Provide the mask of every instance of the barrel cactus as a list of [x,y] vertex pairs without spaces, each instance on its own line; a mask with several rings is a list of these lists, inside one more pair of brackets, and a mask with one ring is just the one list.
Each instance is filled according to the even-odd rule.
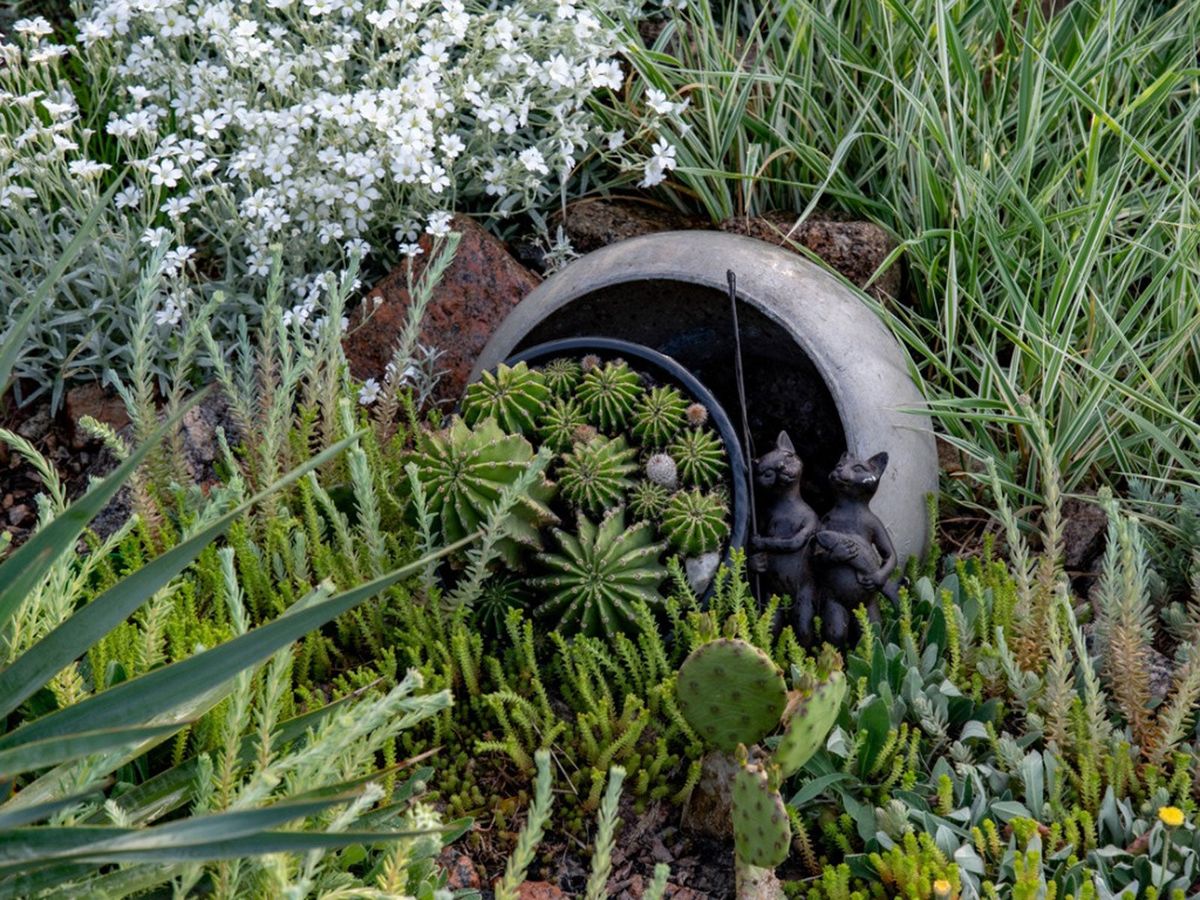
[[653,525],[645,522],[626,527],[624,507],[615,507],[597,523],[580,513],[574,534],[560,528],[552,530],[559,550],[538,554],[537,559],[546,574],[527,580],[531,587],[548,591],[547,599],[536,609],[537,615],[550,621],[556,629],[582,632],[595,636],[609,633],[633,622],[636,615],[634,604],[639,601],[656,606],[663,601],[657,589],[668,573],[659,560],[666,545],[655,541]]
[[541,369],[546,385],[556,397],[565,398],[572,396],[583,374],[580,363],[570,358],[557,358],[545,364]]
[[660,447],[668,443],[686,424],[686,412],[688,405],[682,394],[673,387],[663,385],[653,388],[645,394],[634,409],[632,432],[646,447]]
[[626,491],[634,485],[629,475],[637,470],[636,449],[628,447],[623,437],[609,438],[598,436],[591,441],[578,443],[563,459],[558,471],[559,484],[563,497],[577,509],[595,513],[624,502]]
[[586,369],[576,393],[591,419],[602,431],[614,433],[624,428],[643,393],[640,377],[624,361],[614,360],[601,364],[595,364]]
[[728,517],[729,509],[725,501],[714,493],[693,489],[676,492],[667,503],[663,513],[662,527],[672,545],[687,555],[697,555],[717,549],[729,533]]
[[586,418],[578,401],[571,398],[558,398],[547,404],[539,423],[539,434],[544,444],[557,452],[566,451],[578,438],[580,429],[588,425]]
[[712,431],[701,429],[688,429],[681,433],[677,439],[669,446],[668,453],[676,463],[682,480],[687,485],[705,488],[715,485],[723,476],[727,468],[725,452],[720,438]]
[[502,364],[493,372],[484,372],[480,378],[468,387],[462,401],[462,416],[469,426],[486,418],[494,418],[504,430],[519,434],[533,433],[551,394],[541,371],[531,370],[523,361],[511,367]]

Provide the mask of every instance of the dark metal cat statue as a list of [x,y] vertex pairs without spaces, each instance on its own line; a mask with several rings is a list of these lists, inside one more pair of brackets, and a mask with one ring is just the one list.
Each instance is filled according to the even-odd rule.
[[858,641],[859,626],[851,611],[864,604],[871,622],[879,622],[878,594],[883,593],[894,605],[899,603],[897,585],[887,580],[897,566],[897,555],[885,526],[869,507],[888,462],[888,453],[880,453],[864,461],[845,452],[829,476],[835,496],[834,506],[822,518],[812,541],[812,566],[821,603],[821,637],[833,645],[848,646]]
[[750,547],[752,553],[747,562],[751,571],[763,574],[768,592],[792,601],[791,623],[797,638],[804,646],[812,642],[816,594],[810,540],[821,524],[817,515],[800,495],[802,462],[786,432],[780,432],[775,448],[754,461],[755,483],[769,499],[764,533],[751,538]]

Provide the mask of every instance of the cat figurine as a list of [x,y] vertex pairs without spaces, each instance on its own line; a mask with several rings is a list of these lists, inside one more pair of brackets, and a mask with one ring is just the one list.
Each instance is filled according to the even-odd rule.
[[764,533],[751,539],[748,565],[751,571],[764,575],[769,593],[792,599],[791,621],[797,640],[806,645],[812,642],[816,584],[811,564],[810,539],[820,525],[818,516],[799,494],[803,465],[787,433],[780,432],[774,448],[754,461],[755,483],[769,499]]
[[856,642],[858,627],[851,611],[864,604],[871,622],[879,621],[877,595],[882,592],[894,605],[900,602],[896,585],[887,581],[897,565],[897,555],[886,528],[869,507],[888,463],[888,453],[880,453],[864,461],[845,452],[829,476],[835,499],[834,506],[822,517],[812,542],[812,563],[821,600],[822,638],[832,644],[846,646]]

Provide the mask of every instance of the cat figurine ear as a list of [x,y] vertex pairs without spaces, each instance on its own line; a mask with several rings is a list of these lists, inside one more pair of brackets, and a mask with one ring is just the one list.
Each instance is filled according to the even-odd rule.
[[867,464],[874,470],[877,476],[882,476],[888,464],[889,457],[887,452],[882,452],[873,456],[867,460]]
[[795,450],[792,442],[786,431],[781,431],[777,439],[776,446],[780,449],[794,454]]

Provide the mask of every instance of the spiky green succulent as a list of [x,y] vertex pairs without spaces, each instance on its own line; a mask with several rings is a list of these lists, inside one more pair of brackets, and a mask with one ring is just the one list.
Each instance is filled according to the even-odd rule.
[[643,393],[639,376],[624,361],[615,360],[599,365],[593,365],[585,371],[576,393],[591,421],[603,431],[614,432],[626,426],[636,405]]
[[758,742],[777,727],[787,702],[787,688],[782,673],[766,653],[748,642],[737,639],[718,639],[701,645],[690,654],[679,670],[676,682],[676,692],[680,709],[688,723],[701,738],[723,751],[731,752],[740,744],[751,745]]
[[734,774],[732,789],[732,814],[736,854],[745,864],[769,869],[779,865],[787,858],[791,837],[791,827],[785,804],[779,791],[778,776],[767,767],[754,764],[746,764]]
[[639,481],[629,491],[628,507],[631,515],[637,520],[657,521],[662,515],[671,496],[669,491],[664,487],[651,481]]
[[462,401],[462,416],[469,426],[491,416],[506,431],[521,434],[534,432],[550,394],[543,375],[540,371],[530,369],[524,361],[510,367],[501,363],[494,372],[486,370],[478,380],[467,388]]
[[579,402],[573,399],[557,398],[548,403],[539,422],[539,434],[544,444],[556,452],[563,452],[576,441],[579,430],[588,423]]
[[783,715],[786,728],[773,756],[785,778],[800,770],[821,746],[836,720],[847,691],[847,682],[842,671],[833,671],[820,681],[809,677],[800,689],[790,692],[788,703]]
[[627,445],[623,437],[609,438],[597,436],[590,441],[576,443],[571,451],[564,456],[558,471],[559,486],[563,497],[578,510],[597,512],[624,502],[625,493],[635,484],[629,475],[638,469],[635,459],[637,451]]
[[660,447],[665,445],[676,436],[686,423],[687,402],[681,393],[672,386],[660,385],[645,393],[635,408],[633,414],[632,433],[647,447]]
[[496,574],[489,578],[483,585],[480,592],[473,605],[472,610],[475,620],[481,629],[494,637],[505,634],[505,622],[510,611],[527,607],[532,599],[524,580],[508,574]]
[[573,393],[583,374],[582,367],[578,361],[568,358],[556,358],[545,364],[541,369],[547,387],[558,397],[568,397]]
[[[415,449],[407,454],[405,462],[413,462],[425,493],[427,509],[439,523],[441,539],[447,542],[456,541],[474,532],[484,521],[488,511],[503,490],[531,465],[535,455],[530,443],[520,435],[505,433],[493,418],[485,418],[472,428],[456,415],[446,429],[418,432]],[[541,547],[539,528],[559,521],[548,505],[555,489],[553,484],[544,479],[535,488],[519,499],[509,520],[509,538],[503,542],[501,549],[506,559],[515,562],[516,542],[536,549]]]
[[722,478],[726,469],[725,450],[721,440],[712,430],[702,429],[686,429],[670,445],[668,451],[676,463],[682,480],[685,485],[701,487],[709,487],[715,484]]
[[583,514],[579,514],[575,534],[556,528],[553,532],[559,552],[538,554],[537,559],[547,574],[527,580],[530,586],[547,592],[548,597],[536,610],[537,615],[553,622],[555,628],[570,632],[581,631],[595,637],[623,628],[635,620],[637,602],[655,605],[662,603],[658,588],[668,572],[659,560],[666,545],[654,541],[654,527],[646,522],[626,528],[624,507],[617,507],[610,510],[597,524]]
[[718,495],[693,488],[677,492],[671,497],[663,514],[661,527],[673,547],[686,555],[697,555],[718,549],[725,538],[729,535],[728,506]]

